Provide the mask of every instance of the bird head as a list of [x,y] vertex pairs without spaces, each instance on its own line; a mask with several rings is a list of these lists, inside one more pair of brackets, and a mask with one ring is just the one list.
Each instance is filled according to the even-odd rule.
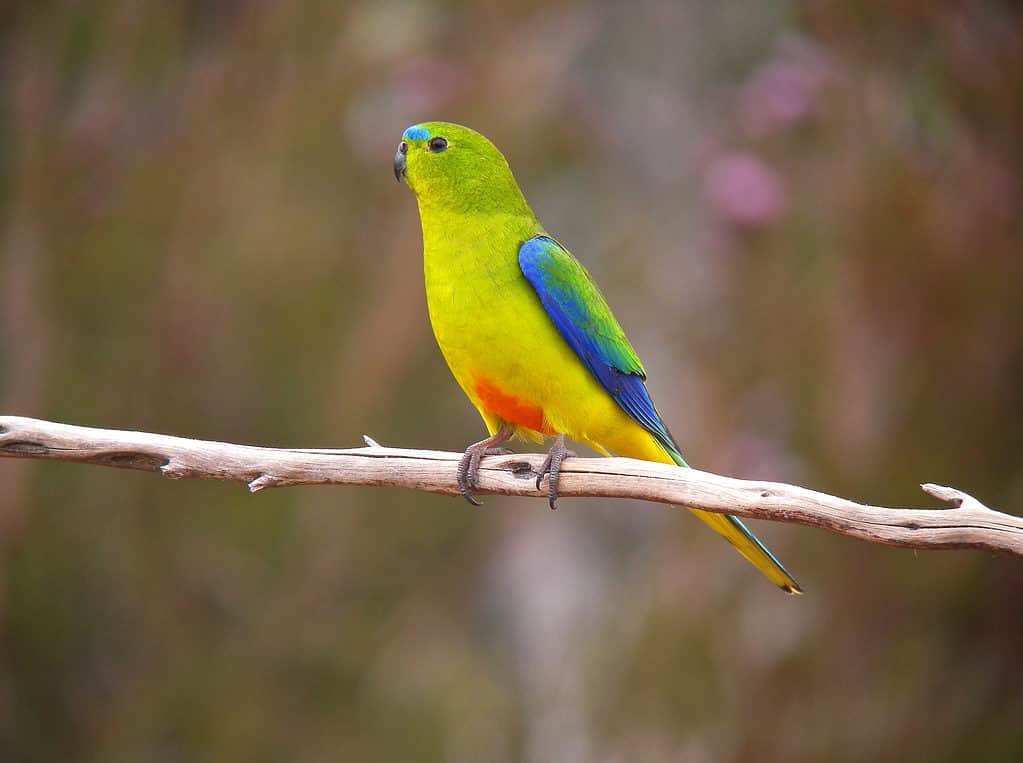
[[405,180],[416,195],[422,208],[443,208],[466,211],[500,210],[513,213],[528,209],[503,155],[486,137],[467,127],[448,122],[425,122],[408,127],[403,133],[394,158],[394,172],[397,180]]

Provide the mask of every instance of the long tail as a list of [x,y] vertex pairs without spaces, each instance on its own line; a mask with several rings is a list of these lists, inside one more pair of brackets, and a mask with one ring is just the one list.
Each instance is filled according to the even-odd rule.
[[[803,594],[802,589],[798,583],[779,561],[750,531],[737,517],[729,515],[690,508],[691,512],[730,542],[739,552],[773,583],[789,594]],[[664,448],[665,453],[679,466],[689,467],[683,457],[677,451]]]

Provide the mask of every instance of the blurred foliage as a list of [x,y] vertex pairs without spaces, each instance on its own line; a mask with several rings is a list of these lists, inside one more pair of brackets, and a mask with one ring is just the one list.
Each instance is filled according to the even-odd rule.
[[[504,149],[536,211],[597,275],[650,370],[652,392],[693,462],[722,473],[786,480],[883,504],[922,503],[919,481],[951,483],[1009,511],[1023,507],[1023,22],[1017,4],[989,1],[635,3],[197,0],[8,0],[0,11],[0,411],[79,423],[284,446],[353,446],[365,431],[387,444],[459,449],[483,431],[436,352],[425,315],[415,203],[390,175],[392,150],[405,125],[437,117],[475,125]],[[727,547],[681,512],[618,502],[565,501],[554,515],[540,502],[490,499],[482,510],[435,496],[379,490],[292,489],[251,496],[238,487],[67,465],[0,461],[0,758],[16,761],[336,760],[567,761],[1015,760],[1023,756],[1023,566],[979,553],[910,553],[787,527],[757,528],[809,590],[800,601],[780,596]]]

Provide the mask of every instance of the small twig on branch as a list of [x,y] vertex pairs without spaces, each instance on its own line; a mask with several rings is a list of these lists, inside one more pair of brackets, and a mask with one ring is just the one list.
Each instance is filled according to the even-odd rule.
[[[564,461],[559,492],[564,497],[612,497],[640,499],[760,519],[801,524],[872,542],[922,549],[978,548],[1023,556],[1023,518],[991,510],[972,497],[956,489],[930,484],[920,486],[929,494],[955,506],[947,509],[908,509],[870,506],[784,483],[741,480],[695,470],[623,458],[571,458]],[[382,447],[366,436],[367,447],[341,450],[268,448],[189,439],[149,433],[81,427],[21,417],[0,416],[0,457],[60,460],[158,472],[172,478],[213,479],[246,483],[251,491],[295,485],[329,484],[400,487],[450,495],[459,494],[455,473],[460,453]],[[485,457],[479,478],[479,493],[545,497],[535,486],[535,478],[544,456],[529,453]]]

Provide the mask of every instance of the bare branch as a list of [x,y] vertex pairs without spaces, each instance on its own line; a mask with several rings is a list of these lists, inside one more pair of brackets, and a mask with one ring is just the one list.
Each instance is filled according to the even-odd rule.
[[[930,484],[921,486],[927,493],[954,506],[946,509],[889,508],[870,506],[784,483],[741,480],[695,470],[622,458],[569,458],[564,463],[559,493],[564,497],[579,496],[633,498],[775,521],[797,523],[872,542],[922,549],[974,548],[1023,555],[1023,518],[992,510],[957,489]],[[400,487],[457,496],[455,472],[460,453],[382,447],[366,436],[367,447],[342,450],[269,448],[196,440],[149,433],[81,427],[21,417],[0,416],[0,457],[60,460],[158,472],[172,478],[213,479],[246,483],[251,491],[295,485],[332,484]],[[480,474],[480,493],[545,498],[535,487],[536,472],[543,460],[541,453],[485,457]]]

